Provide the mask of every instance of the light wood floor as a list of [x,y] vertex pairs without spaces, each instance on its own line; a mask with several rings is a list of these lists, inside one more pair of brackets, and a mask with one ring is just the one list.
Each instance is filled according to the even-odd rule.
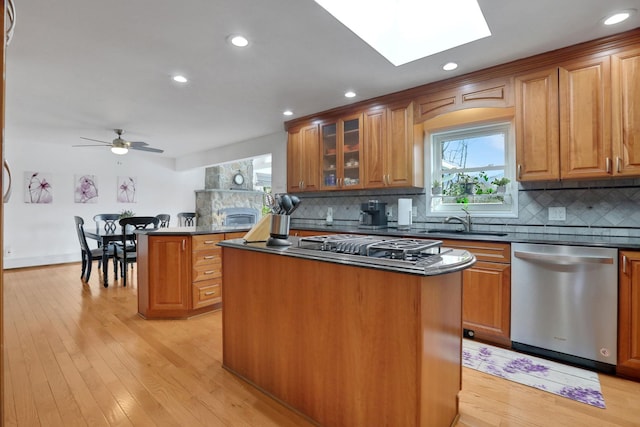
[[[4,271],[5,351],[4,426],[271,426],[308,426],[304,419],[253,389],[222,368],[221,312],[182,321],[146,321],[137,316],[137,296],[134,276],[130,276],[127,289],[118,285],[102,288],[96,264],[89,284],[81,283],[79,264]],[[640,426],[640,383],[600,375],[607,409],[603,410],[464,368],[459,427],[480,426]]]

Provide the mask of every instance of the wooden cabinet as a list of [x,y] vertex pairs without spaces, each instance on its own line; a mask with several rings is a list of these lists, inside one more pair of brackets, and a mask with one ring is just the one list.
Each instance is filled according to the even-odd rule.
[[612,142],[615,162],[614,169],[615,174],[623,176],[640,176],[640,48],[636,48],[612,55]]
[[241,237],[245,233],[219,233],[202,235],[142,234],[138,236],[138,311],[144,318],[184,318],[220,308],[222,301],[222,250],[216,244],[223,239]]
[[290,130],[288,136],[287,159],[287,187],[289,192],[314,191],[318,191],[320,187],[320,147],[318,125],[308,125],[294,130]]
[[364,114],[364,188],[374,188],[423,186],[422,135],[414,135],[413,102],[369,109]]
[[618,374],[640,380],[640,251],[621,251],[619,263],[620,267],[619,280],[618,360],[616,369]]
[[516,104],[516,152],[517,174],[519,181],[601,178],[616,176],[640,176],[640,64],[640,49],[635,48],[609,56],[602,56],[571,62],[558,67],[518,76],[515,80]]
[[468,331],[472,331],[475,338],[507,347],[511,345],[510,332],[511,269],[510,264],[510,245],[505,243],[499,243],[457,240],[443,240],[443,246],[467,250],[475,255],[478,261],[475,265],[463,271],[463,328]]
[[163,317],[184,317],[190,308],[190,295],[191,245],[189,236],[162,235],[156,236],[139,235],[137,260],[138,266],[138,312],[146,318]]
[[325,124],[320,124],[321,148],[322,153],[321,162],[322,171],[321,186],[322,190],[343,189],[351,189],[362,188],[361,160],[362,136],[362,113],[356,113]]

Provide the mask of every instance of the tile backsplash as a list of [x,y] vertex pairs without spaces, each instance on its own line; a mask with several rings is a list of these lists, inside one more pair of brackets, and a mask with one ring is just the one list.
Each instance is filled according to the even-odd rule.
[[[518,218],[486,217],[472,218],[475,230],[562,234],[578,234],[640,237],[640,179],[609,179],[611,180],[526,183],[518,183]],[[360,212],[360,204],[372,199],[387,203],[393,212],[388,225],[393,227],[397,220],[397,198],[411,198],[418,217],[413,218],[414,228],[443,228],[444,217],[426,216],[428,198],[423,189],[397,189],[395,190],[360,191],[313,193],[299,193],[302,203],[292,217],[292,225],[310,225],[323,224],[326,217],[327,208],[332,207],[334,224],[357,225]],[[548,207],[564,207],[566,211],[566,221],[549,220]]]

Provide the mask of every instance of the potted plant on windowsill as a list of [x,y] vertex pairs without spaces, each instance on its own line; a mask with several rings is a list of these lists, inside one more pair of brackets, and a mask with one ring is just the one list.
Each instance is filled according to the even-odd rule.
[[505,177],[501,177],[503,178],[498,178],[494,179],[491,183],[496,186],[496,192],[501,194],[505,193],[506,189],[506,186],[510,181],[511,180]]
[[432,183],[431,194],[434,195],[441,195],[442,193],[442,186],[440,182],[436,179],[434,179]]

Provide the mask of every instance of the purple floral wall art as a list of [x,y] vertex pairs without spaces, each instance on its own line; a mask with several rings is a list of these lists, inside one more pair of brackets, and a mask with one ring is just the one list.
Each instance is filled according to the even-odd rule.
[[121,203],[137,203],[137,178],[128,176],[126,177],[118,177],[117,184],[117,201]]
[[25,203],[34,204],[50,204],[53,200],[53,188],[51,182],[51,173],[34,172],[28,171],[24,173],[25,179]]
[[75,182],[74,199],[75,203],[98,203],[98,192],[97,177],[94,175],[90,175],[75,175]]

